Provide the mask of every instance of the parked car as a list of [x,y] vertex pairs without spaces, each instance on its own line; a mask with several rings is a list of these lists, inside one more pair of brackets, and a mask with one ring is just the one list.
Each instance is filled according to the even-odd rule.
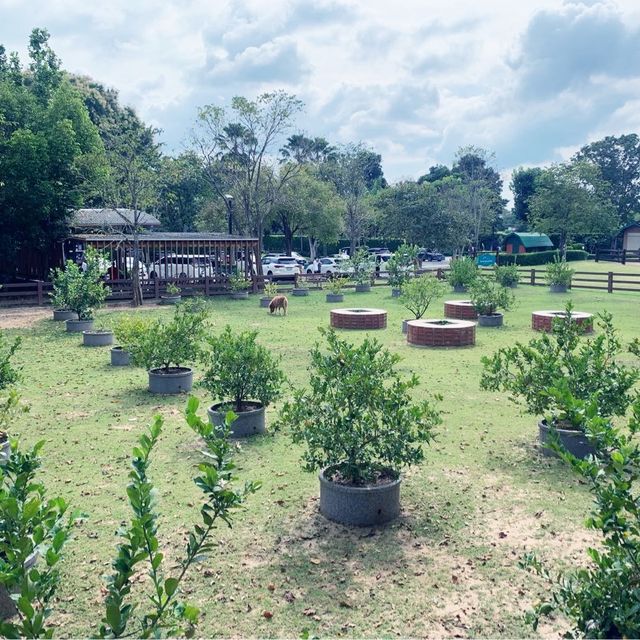
[[[133,274],[134,261],[133,257],[125,257],[125,265],[119,264],[116,260],[112,261],[108,267],[106,274],[109,280],[115,280],[129,278],[133,277],[132,272]],[[138,269],[140,280],[146,280],[149,276],[146,266],[140,261],[138,261]]]
[[422,261],[445,261],[445,256],[441,253],[435,250],[420,249],[417,255],[418,259]]
[[295,277],[301,273],[301,268],[294,259],[282,260],[282,257],[273,257],[265,256],[262,260],[262,266],[263,274],[274,279],[295,279]]
[[211,260],[208,256],[180,255],[175,254],[160,258],[149,267],[149,277],[153,279],[157,278],[161,279],[182,278],[180,279],[204,277],[211,274],[214,268]]
[[340,273],[340,266],[336,260],[332,258],[326,257],[317,259],[310,263],[306,267],[306,274],[318,274],[331,276]]

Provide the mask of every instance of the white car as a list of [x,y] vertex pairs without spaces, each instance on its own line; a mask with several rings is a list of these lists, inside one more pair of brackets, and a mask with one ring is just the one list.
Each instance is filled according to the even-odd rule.
[[345,275],[349,273],[351,269],[348,264],[348,260],[337,258],[326,257],[317,259],[307,265],[306,270],[306,274],[320,274],[329,276],[336,275]]
[[182,278],[197,278],[204,277],[211,274],[213,266],[209,257],[203,255],[199,256],[189,255],[170,255],[161,258],[149,266],[149,277],[153,279],[157,278],[161,279]]
[[274,279],[294,279],[301,273],[299,266],[294,259],[282,261],[282,258],[273,256],[271,257],[267,256],[262,259],[262,266],[263,274],[268,277]]

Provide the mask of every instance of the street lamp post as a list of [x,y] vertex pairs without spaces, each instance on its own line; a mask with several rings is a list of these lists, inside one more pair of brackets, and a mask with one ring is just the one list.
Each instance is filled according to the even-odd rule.
[[231,194],[226,194],[224,197],[227,204],[228,212],[228,234],[232,236],[233,230],[233,203],[234,199]]

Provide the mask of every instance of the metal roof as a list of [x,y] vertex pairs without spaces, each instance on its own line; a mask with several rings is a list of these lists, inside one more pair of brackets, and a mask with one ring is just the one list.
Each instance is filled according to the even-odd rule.
[[[155,232],[151,233],[142,233],[138,234],[138,239],[142,242],[200,242],[207,241],[211,242],[216,241],[220,242],[225,241],[250,241],[257,242],[257,238],[219,233],[175,232]],[[133,241],[133,234],[93,234],[73,233],[68,238],[86,241],[105,242],[112,242]]]
[[518,238],[525,248],[549,247],[553,248],[553,244],[549,237],[546,234],[529,232],[511,232],[503,239],[507,243],[510,237],[515,236]]
[[[70,224],[71,228],[78,228],[95,227],[104,228],[133,226],[136,213],[133,209],[121,208],[85,208],[74,211]],[[157,227],[161,226],[161,222],[154,216],[144,211],[138,211],[138,216],[137,225],[143,227]]]

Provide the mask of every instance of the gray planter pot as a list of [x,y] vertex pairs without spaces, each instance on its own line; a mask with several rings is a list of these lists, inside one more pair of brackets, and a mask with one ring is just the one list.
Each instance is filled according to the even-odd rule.
[[551,285],[550,286],[550,292],[553,293],[566,293],[567,291],[567,286],[565,285],[557,284],[553,284]]
[[[15,602],[11,597],[11,593],[2,585],[0,585],[0,620],[5,620],[16,615],[18,612]],[[34,551],[25,561],[24,566],[27,569],[32,568],[37,562],[39,555],[38,551]],[[11,589],[13,593],[19,593],[19,585]]]
[[407,334],[408,332],[408,324],[409,320],[403,320],[402,323],[402,332],[403,334]]
[[268,308],[270,304],[271,300],[271,298],[269,297],[261,297],[260,300],[260,307],[263,308]]
[[453,292],[456,293],[466,293],[467,291],[467,287],[464,285],[454,285],[453,288]]
[[191,368],[183,367],[171,367],[167,374],[163,368],[156,368],[149,370],[148,374],[149,380],[149,392],[159,394],[178,394],[191,391],[193,383],[193,372]]
[[113,332],[96,330],[97,331],[83,331],[83,345],[90,347],[107,346],[113,344]]
[[297,296],[299,297],[304,296],[308,296],[309,294],[309,289],[307,288],[293,288],[292,293],[293,296]]
[[90,331],[93,329],[94,321],[93,319],[89,320],[66,320],[66,331],[69,332],[79,333],[81,332]]
[[[253,435],[262,434],[266,432],[265,417],[265,408],[260,402],[254,401],[249,401],[244,403],[254,408],[249,410],[237,413],[237,417],[231,425],[231,437],[238,438],[248,437]],[[229,404],[225,402],[221,402],[212,405],[208,410],[209,419],[212,424],[219,426],[224,425],[227,411],[220,408]]]
[[400,297],[401,295],[401,289],[399,288],[392,288],[391,293],[392,297],[395,298]]
[[230,297],[235,300],[241,300],[248,299],[249,295],[248,291],[234,291],[236,292],[231,292]]
[[340,294],[327,293],[326,296],[326,302],[331,303],[339,303],[344,301],[344,294],[340,293]]
[[0,443],[0,466],[4,466],[9,458],[10,457],[11,449],[10,443],[8,437],[8,438]]
[[491,327],[498,327],[503,326],[503,313],[497,313],[490,315],[478,315],[478,323],[480,326]]
[[[585,434],[581,431],[577,431],[564,429],[556,429],[560,441],[567,451],[568,451],[578,458],[585,458],[589,455],[595,455],[595,450]],[[549,457],[557,457],[557,453],[544,445],[549,439],[552,430],[545,421],[540,421],[538,425],[539,427],[539,440],[542,446],[542,454]]]
[[130,353],[119,346],[115,346],[110,350],[111,358],[111,366],[128,366],[130,363]]
[[159,305],[176,305],[181,302],[181,295],[166,295],[160,297]]
[[330,520],[349,525],[362,526],[369,526],[383,524],[396,519],[400,512],[400,490],[401,478],[386,484],[363,487],[357,487],[339,484],[329,481],[325,476],[326,468],[319,474],[320,488],[320,512]]
[[367,283],[363,283],[365,284],[356,284],[355,287],[355,292],[357,293],[361,293],[370,292],[371,290],[371,285]]
[[71,310],[59,309],[53,309],[53,320],[56,321],[77,320],[77,314]]
[[507,285],[507,288],[509,288],[513,289],[518,288],[518,283],[515,283]]

